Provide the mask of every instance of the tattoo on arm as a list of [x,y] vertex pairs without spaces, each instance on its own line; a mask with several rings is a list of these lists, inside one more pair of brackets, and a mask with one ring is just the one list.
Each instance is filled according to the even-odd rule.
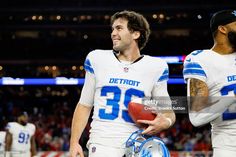
[[206,83],[198,79],[191,79],[190,82],[190,110],[193,111],[199,111],[209,106],[210,104],[208,102],[209,91],[207,86]]

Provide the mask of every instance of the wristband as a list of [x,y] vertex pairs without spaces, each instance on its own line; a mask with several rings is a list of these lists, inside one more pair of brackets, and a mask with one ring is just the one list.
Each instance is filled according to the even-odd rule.
[[168,126],[169,128],[172,124],[172,122],[171,118],[166,118],[167,122],[168,120],[169,126]]

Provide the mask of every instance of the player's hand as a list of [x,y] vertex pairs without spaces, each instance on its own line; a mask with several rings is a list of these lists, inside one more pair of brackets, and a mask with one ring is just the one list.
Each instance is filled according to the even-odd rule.
[[158,113],[155,119],[151,121],[149,120],[137,120],[137,122],[141,123],[146,124],[149,126],[143,130],[145,131],[143,131],[142,134],[153,135],[155,135],[163,130],[168,129],[170,127],[170,123],[164,115],[160,113]]
[[70,146],[69,157],[84,157],[83,150],[81,146],[81,145],[78,144],[78,143],[74,143],[76,144],[73,144]]

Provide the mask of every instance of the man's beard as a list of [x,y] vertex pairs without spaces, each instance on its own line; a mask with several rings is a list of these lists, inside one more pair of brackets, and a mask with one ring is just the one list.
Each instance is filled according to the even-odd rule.
[[228,39],[230,44],[234,50],[235,52],[236,48],[236,32],[234,31],[230,31],[228,34]]
[[27,122],[23,121],[19,122],[22,124],[20,125],[26,126],[27,124]]

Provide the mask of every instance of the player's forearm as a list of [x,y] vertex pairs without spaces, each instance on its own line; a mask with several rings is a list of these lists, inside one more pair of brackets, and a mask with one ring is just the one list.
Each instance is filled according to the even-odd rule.
[[190,88],[188,95],[190,95],[190,108],[189,106],[190,111],[189,116],[191,123],[195,126],[200,126],[210,122],[218,117],[232,104],[236,102],[234,95],[231,96],[233,97],[223,97],[225,96],[217,97],[211,97],[211,99],[209,99],[209,91],[208,87],[205,82],[202,81],[197,79],[190,79],[192,80],[188,80],[188,88]]
[[189,116],[190,121],[192,124],[193,125],[196,127],[201,126],[210,122],[220,116],[220,114],[218,113],[212,114],[214,113],[200,113],[196,112],[194,113],[190,113]]
[[35,138],[33,135],[31,138],[31,156],[34,157],[37,153],[36,147]]
[[75,109],[72,121],[71,132],[71,136],[70,143],[71,145],[75,143],[78,143],[82,133],[88,121],[89,116],[92,108],[90,107],[85,106],[80,104],[78,104]]
[[213,98],[213,101],[210,106],[203,109],[197,112],[193,111],[190,111],[189,116],[191,123],[195,126],[200,126],[206,124],[210,122],[218,117],[223,114],[223,113],[228,107],[234,103],[236,103],[236,101],[235,97],[221,97],[217,98],[214,98],[219,100],[214,100]]

